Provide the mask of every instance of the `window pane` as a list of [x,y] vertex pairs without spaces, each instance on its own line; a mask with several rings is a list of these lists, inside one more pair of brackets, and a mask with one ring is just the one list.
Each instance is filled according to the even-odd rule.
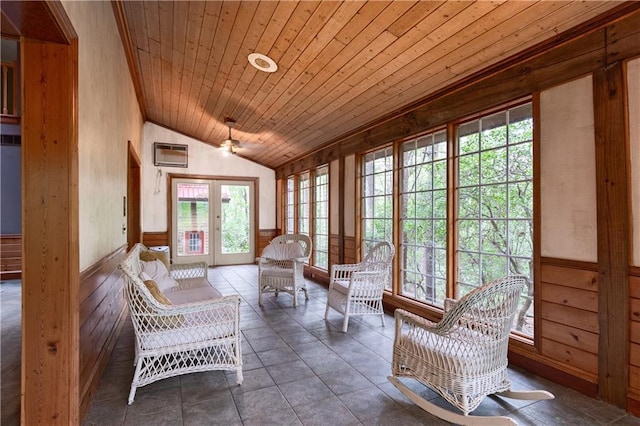
[[459,166],[459,172],[458,181],[460,186],[465,186],[478,185],[480,181],[480,161],[479,154],[470,154],[459,157],[458,168]]
[[315,170],[314,200],[315,204],[314,216],[313,239],[313,265],[321,269],[327,270],[328,266],[329,238],[329,202],[328,189],[329,183],[328,166],[322,166]]
[[494,149],[487,151],[483,151],[481,154],[481,163],[480,165],[482,184],[500,183],[506,181],[506,160],[507,162],[506,148],[501,148],[499,149]]
[[[533,281],[532,273],[533,217],[533,123],[531,103],[496,113],[458,126],[458,174],[457,179],[458,281],[456,285],[456,296],[459,297],[484,283],[513,273],[524,274],[530,278],[529,287]],[[532,299],[523,294],[516,324],[517,331],[531,334],[533,329]]]
[[[401,150],[403,157],[401,162],[404,166],[401,171],[402,181],[400,190],[404,194],[401,198],[403,215],[401,223],[401,272],[402,282],[400,292],[405,296],[429,303],[441,305],[446,289],[446,242],[446,164],[446,139],[446,131],[424,136],[404,143]],[[412,161],[405,161],[406,156],[412,156]]]
[[[384,240],[392,241],[393,217],[393,149],[389,147],[365,155],[362,167],[362,227],[363,231],[362,240],[362,255],[364,256],[375,243]],[[409,163],[416,160],[408,159]]]
[[209,254],[209,219],[210,215],[209,192],[209,185],[205,183],[203,184],[189,183],[177,183],[177,190],[178,194],[177,203],[177,252],[179,256],[200,255],[205,255]]

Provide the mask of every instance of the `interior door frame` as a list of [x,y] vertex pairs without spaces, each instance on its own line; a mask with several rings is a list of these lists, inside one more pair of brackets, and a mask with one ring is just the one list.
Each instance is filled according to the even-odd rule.
[[142,232],[140,208],[141,204],[141,162],[130,140],[128,142],[128,159],[127,192],[127,198],[123,203],[125,207],[124,215],[127,221],[127,237],[128,249],[132,248],[134,244],[142,241]]
[[[257,251],[259,238],[259,178],[255,177],[232,176],[224,175],[181,174],[175,173],[167,173],[167,210],[166,214],[167,220],[167,236],[169,241],[172,242],[173,230],[173,180],[178,179],[208,180],[217,181],[240,181],[253,182],[254,188],[254,201],[253,206],[254,222],[254,250]],[[173,246],[170,251],[174,251]]]

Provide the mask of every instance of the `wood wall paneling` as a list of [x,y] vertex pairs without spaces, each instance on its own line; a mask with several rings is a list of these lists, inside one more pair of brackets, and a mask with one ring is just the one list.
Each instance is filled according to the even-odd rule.
[[269,230],[265,229],[261,229],[258,233],[258,240],[256,243],[256,257],[259,257],[265,247],[269,244],[271,240],[279,234],[279,229],[271,229]]
[[21,235],[2,235],[0,238],[0,279],[4,280],[11,279],[21,279],[22,261],[22,239]]
[[128,247],[124,245],[83,272],[80,278],[80,289],[78,298],[80,309],[80,352],[79,356],[80,372],[80,406],[81,418],[85,414],[91,399],[109,359],[126,316],[122,274],[118,267]]
[[170,239],[167,231],[163,232],[143,232],[142,239],[143,244],[148,247],[157,246],[170,246],[169,239]]
[[629,386],[627,400],[627,410],[636,416],[640,416],[640,269],[636,268],[630,269],[629,284],[630,307],[629,318],[630,335],[629,350]]

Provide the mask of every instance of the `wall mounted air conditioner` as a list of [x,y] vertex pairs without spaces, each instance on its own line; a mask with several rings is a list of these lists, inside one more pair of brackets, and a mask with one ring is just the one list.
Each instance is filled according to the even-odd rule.
[[155,142],[154,145],[154,166],[177,167],[182,167],[186,168],[188,165],[188,145],[174,144]]

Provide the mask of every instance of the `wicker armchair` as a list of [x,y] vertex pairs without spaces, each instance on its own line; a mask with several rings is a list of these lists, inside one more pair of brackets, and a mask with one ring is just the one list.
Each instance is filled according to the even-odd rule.
[[293,295],[293,306],[297,308],[297,296],[299,292],[304,291],[306,301],[308,298],[307,289],[304,277],[304,265],[308,260],[311,252],[312,244],[310,237],[303,234],[286,234],[275,237],[265,249],[262,255],[258,260],[258,269],[259,305],[262,305],[262,294],[273,292],[277,296],[279,292],[285,292]]
[[[128,403],[133,403],[137,387],[144,386],[159,380],[183,374],[214,370],[228,370],[236,372],[236,382],[240,385],[243,381],[240,330],[240,295],[222,297],[207,281],[207,264],[172,265],[170,273],[178,283],[178,287],[172,289],[170,296],[154,293],[140,277],[141,269],[140,252],[147,249],[141,244],[136,244],[127,255],[120,265],[125,280],[124,291],[135,333],[135,371],[131,386]],[[180,304],[172,304],[169,297],[188,299],[191,295],[203,293],[203,285],[206,293],[214,294],[216,298]]]
[[[458,424],[516,424],[511,418],[501,416],[489,417],[469,415],[487,395],[496,394],[510,398],[533,400],[554,398],[548,391],[512,391],[507,370],[508,340],[521,292],[526,282],[526,277],[512,276],[491,282],[476,289],[456,302],[449,299],[445,305],[445,314],[440,322],[434,323],[405,311],[399,309],[395,311],[396,329],[392,365],[393,376],[388,379],[412,401],[427,411],[447,421]],[[433,389],[449,402],[460,410],[462,414],[455,413],[423,399],[400,381],[397,377],[410,377]]]
[[325,319],[327,321],[330,307],[344,315],[342,331],[347,332],[349,317],[355,315],[379,315],[384,327],[384,314],[382,302],[383,294],[385,288],[389,282],[392,263],[395,252],[394,246],[390,243],[385,241],[376,244],[367,254],[361,263],[355,264],[333,265],[332,268],[325,312]]

